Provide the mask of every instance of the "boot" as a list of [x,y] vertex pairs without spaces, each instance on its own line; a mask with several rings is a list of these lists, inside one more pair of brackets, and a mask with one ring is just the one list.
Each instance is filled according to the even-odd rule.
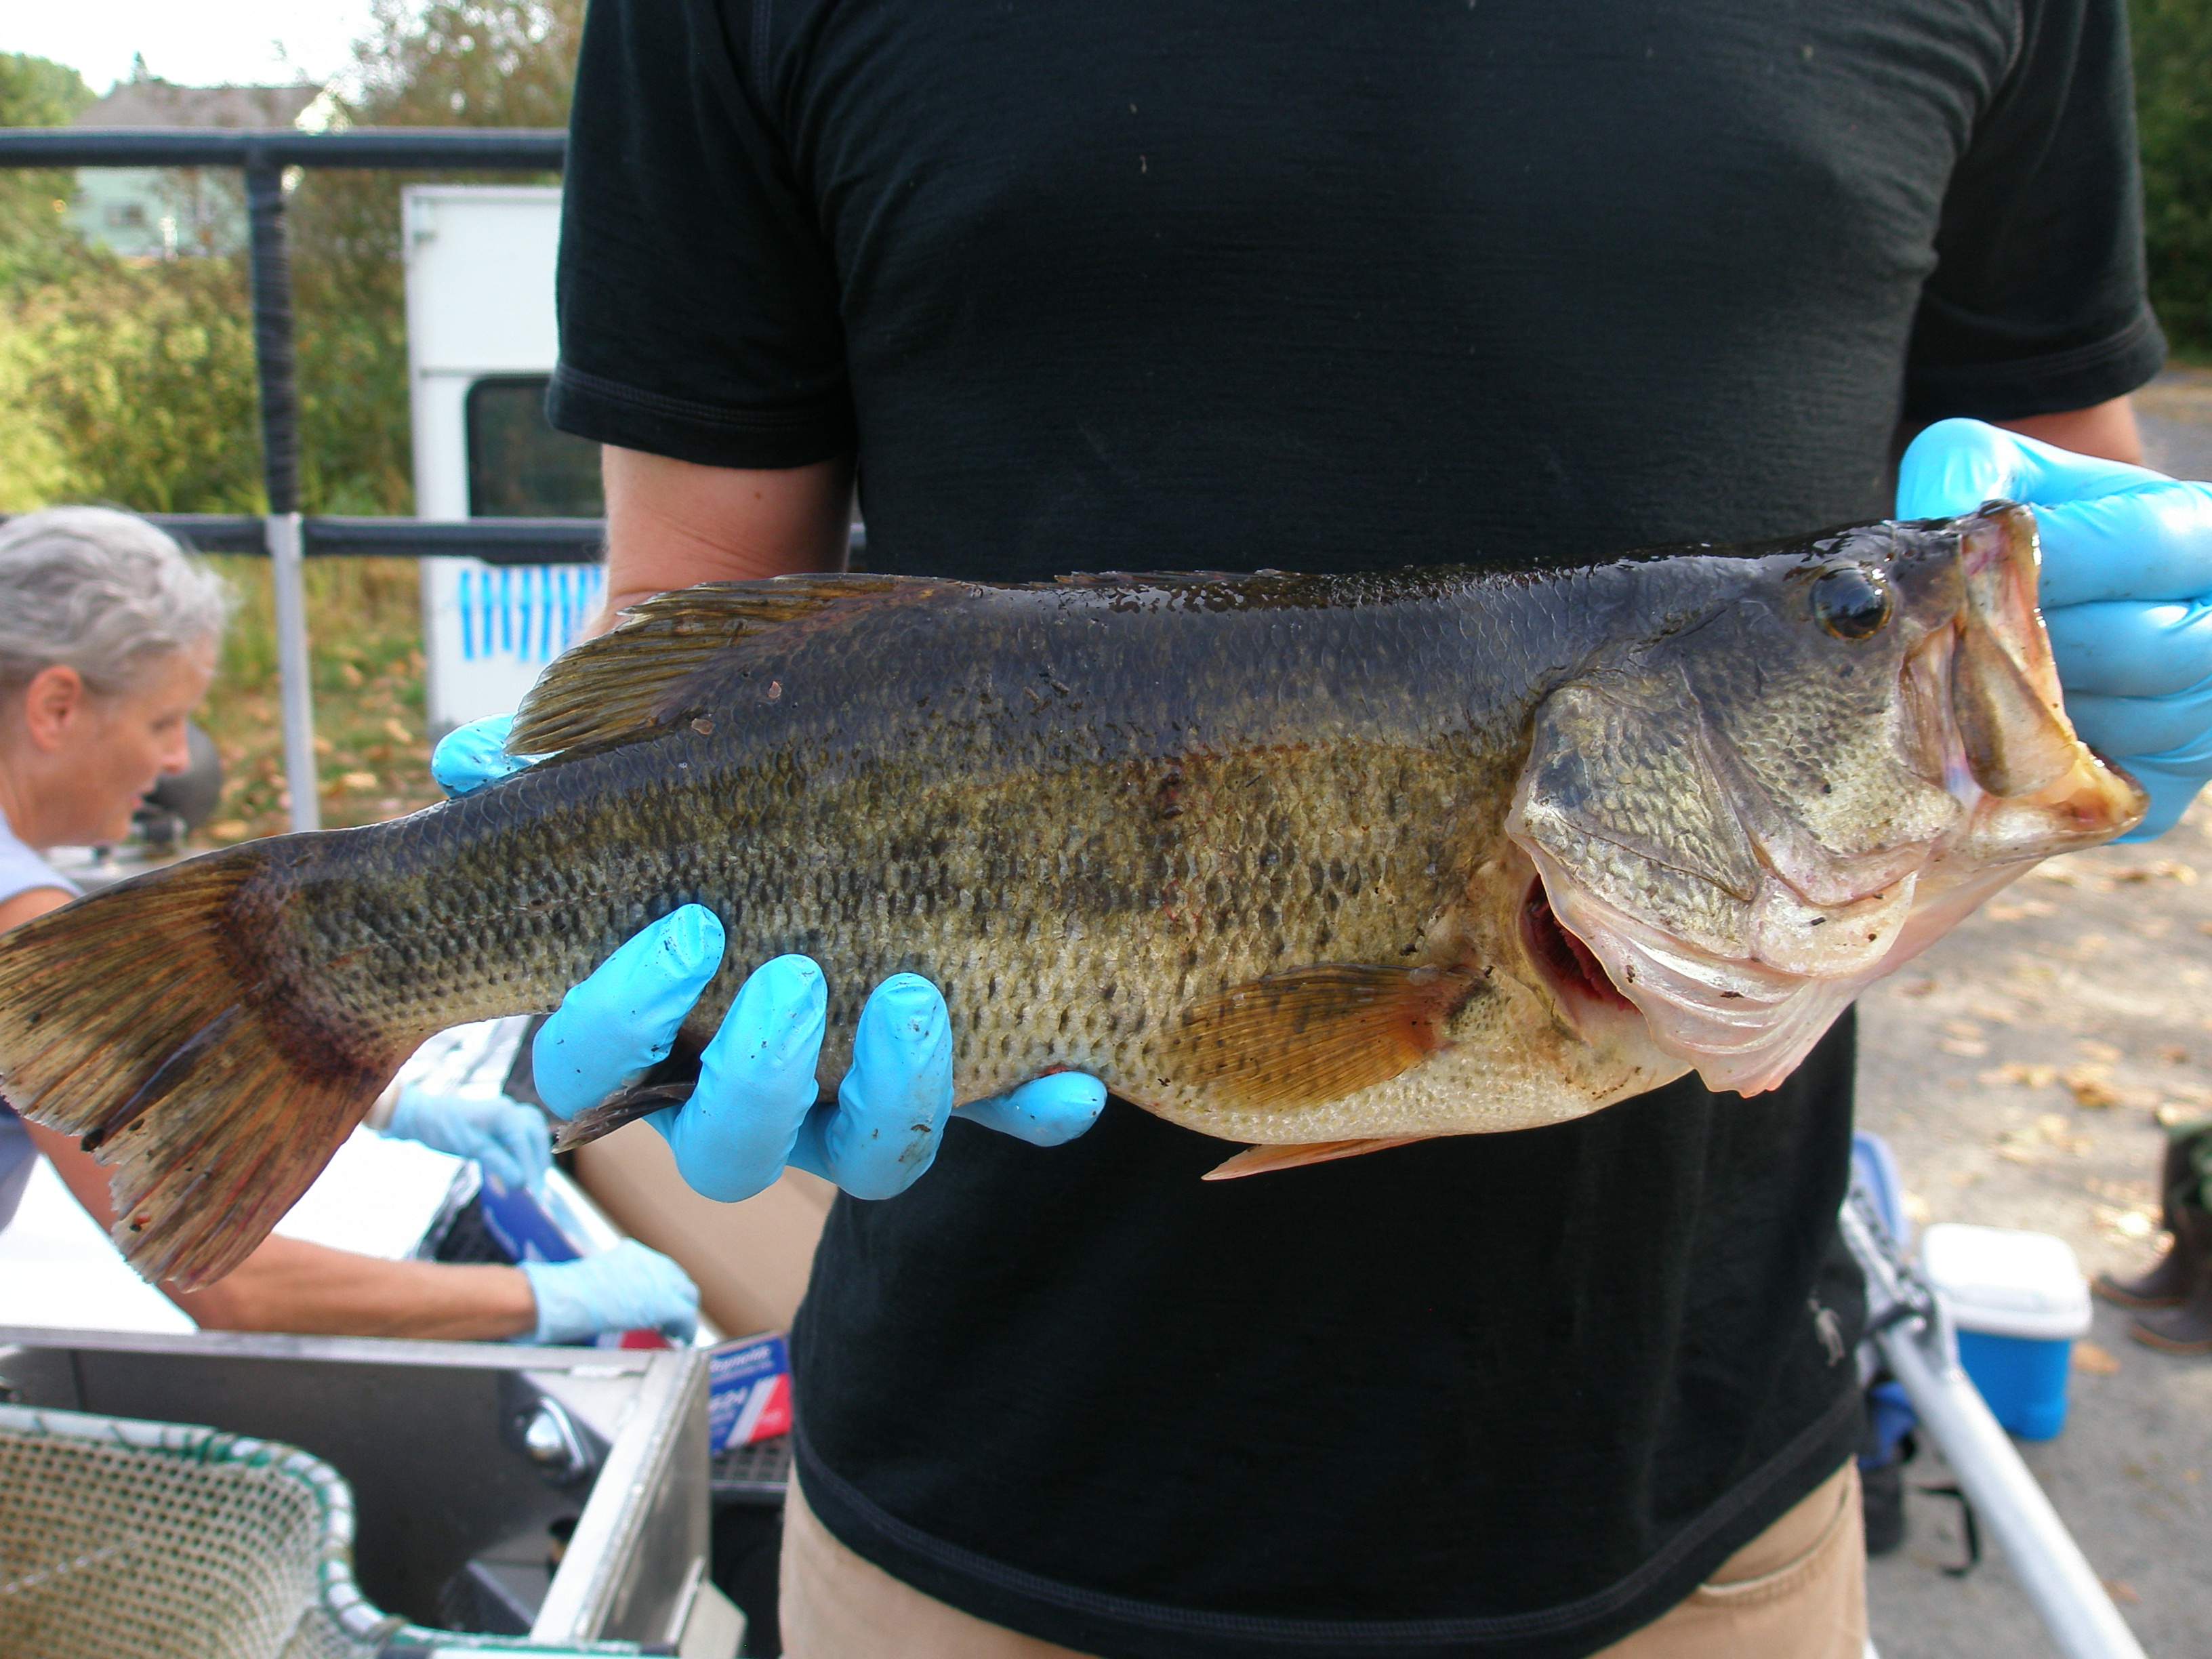
[[2163,1162],[2160,1182],[2164,1224],[2172,1237],[2167,1254],[2144,1273],[2124,1279],[2100,1273],[2092,1286],[2098,1296],[2120,1306],[2138,1310],[2172,1309],[2188,1301],[2198,1289],[2211,1237],[2206,1232],[2206,1212],[2188,1201],[2198,1181],[2186,1141],[2169,1141]]
[[2141,1313],[2130,1323],[2130,1334],[2138,1341],[2161,1351],[2179,1354],[2212,1354],[2212,1272],[2201,1270],[2197,1289],[2190,1300],[2177,1306]]

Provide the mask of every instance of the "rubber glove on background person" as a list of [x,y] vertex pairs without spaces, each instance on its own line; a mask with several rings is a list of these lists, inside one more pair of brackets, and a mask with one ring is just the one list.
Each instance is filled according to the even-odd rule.
[[[832,1101],[818,1103],[816,1069],[825,1030],[826,988],[819,967],[805,956],[780,956],[750,975],[702,1056],[701,1079],[687,1102],[651,1114],[688,1185],[710,1199],[733,1202],[767,1188],[790,1165],[826,1178],[857,1198],[887,1199],[907,1188],[934,1161],[948,1118],[957,1115],[1042,1147],[1060,1145],[1087,1131],[1103,1107],[1105,1085],[1079,1073],[1039,1077],[1002,1096],[954,1107],[950,1020],[937,988],[914,974],[896,975],[876,988],[861,1011],[851,1066]],[[641,929],[568,995],[536,1035],[532,1055],[534,1085],[549,1109],[564,1118],[592,1106],[666,1056],[684,1019],[720,964],[726,939],[720,921],[703,906],[686,905]],[[461,795],[528,764],[503,752],[507,716],[460,726],[437,745],[432,774],[449,793]]]
[[551,1164],[550,1129],[542,1112],[506,1099],[466,1098],[429,1093],[416,1084],[404,1087],[381,1133],[391,1138],[408,1139],[477,1163],[485,1172],[507,1188],[537,1190]]
[[2042,556],[2039,597],[2069,720],[2084,742],[2134,776],[2151,798],[2148,815],[2123,841],[2147,841],[2170,830],[2212,774],[2212,484],[2174,479],[2142,467],[2073,453],[1976,420],[1951,419],[1928,427],[1911,443],[1901,462],[1897,503],[1899,519],[1941,518],[1971,513],[1985,501],[2002,498],[2030,505],[2039,520]]
[[529,1279],[538,1315],[533,1331],[512,1340],[541,1346],[580,1342],[605,1332],[653,1328],[678,1346],[690,1344],[696,1330],[699,1297],[696,1285],[676,1262],[634,1240],[624,1240],[602,1253],[567,1262],[525,1261],[517,1265]]

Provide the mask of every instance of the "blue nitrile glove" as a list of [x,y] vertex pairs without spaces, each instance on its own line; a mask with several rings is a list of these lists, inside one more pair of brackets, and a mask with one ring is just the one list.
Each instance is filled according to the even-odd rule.
[[575,1343],[605,1332],[655,1328],[672,1342],[688,1345],[696,1330],[699,1291],[677,1262],[635,1241],[626,1239],[600,1254],[564,1262],[526,1261],[518,1265],[530,1281],[538,1315],[533,1331],[514,1340],[542,1345]]
[[526,768],[539,757],[510,756],[504,749],[514,717],[509,714],[485,718],[460,726],[447,734],[434,749],[430,764],[433,778],[449,797],[458,797]]
[[509,1188],[538,1188],[550,1164],[550,1129],[541,1112],[508,1100],[465,1098],[428,1093],[415,1084],[404,1087],[382,1133],[390,1137],[409,1139],[479,1164],[485,1172]]
[[1908,447],[1900,471],[1897,511],[1901,519],[1936,518],[1969,513],[1987,499],[2009,499],[2035,507],[2044,555],[2039,592],[2070,720],[2083,740],[2133,775],[2151,797],[2147,817],[2124,841],[2148,841],[2170,829],[2212,774],[2212,484],[2172,479],[2148,469],[2078,454],[1976,421],[1954,418],[1929,426]]
[[[765,1189],[788,1164],[825,1177],[857,1197],[891,1197],[933,1162],[946,1117],[955,1115],[1040,1146],[1058,1146],[1085,1132],[1103,1109],[1105,1085],[1084,1073],[1061,1073],[1034,1079],[1002,1096],[951,1108],[950,1036],[943,998],[925,979],[902,974],[883,982],[864,1006],[850,1068],[833,1104],[817,1110],[815,1070],[824,1029],[826,992],[819,969],[805,957],[783,956],[750,975],[702,1057],[701,1081],[687,1103],[652,1114],[688,1183],[708,1197],[731,1202]],[[533,1042],[533,1077],[540,1099],[563,1118],[586,1109],[666,1056],[684,1019],[720,963],[725,933],[713,912],[692,904],[642,929],[565,998]],[[458,728],[439,744],[432,766],[441,786],[457,797],[526,765],[502,750],[511,717],[495,717]]]
[[[889,1198],[909,1186],[933,1161],[947,1117],[957,1115],[1038,1146],[1057,1146],[1088,1130],[1103,1105],[1104,1085],[1084,1074],[1066,1072],[1034,1079],[1002,1096],[953,1108],[950,1024],[942,997],[927,980],[905,973],[884,981],[865,1004],[854,1039],[854,1061],[832,1103],[817,1107],[816,1067],[824,1032],[826,988],[819,968],[805,956],[786,955],[764,964],[748,978],[702,1056],[700,1080],[687,1103],[652,1114],[687,1182],[706,1197],[732,1202],[766,1188],[788,1164],[826,1178],[858,1198]],[[725,931],[711,910],[689,904],[641,930],[568,994],[538,1033],[533,1050],[533,1081],[547,1107],[564,1118],[592,1105],[666,1055],[682,1022],[721,962]]]

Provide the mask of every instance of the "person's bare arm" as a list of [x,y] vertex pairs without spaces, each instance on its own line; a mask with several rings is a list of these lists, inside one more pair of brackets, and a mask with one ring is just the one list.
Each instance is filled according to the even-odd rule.
[[623,606],[657,592],[710,580],[741,580],[843,568],[854,471],[850,456],[789,469],[755,470],[708,466],[610,446],[603,448],[603,472],[608,517],[607,602],[595,629],[605,627]]
[[[381,1260],[282,1237],[270,1237],[228,1277],[199,1291],[184,1291],[165,1284],[159,1288],[203,1328],[449,1340],[501,1340],[531,1331],[537,1323],[537,1307],[526,1275],[512,1267]],[[66,1136],[33,1123],[28,1131],[77,1200],[106,1230],[112,1225],[107,1170]]]
[[0,902],[0,933],[69,903],[72,896],[66,890],[57,888],[36,888],[20,892]]
[[2125,396],[2083,409],[1990,422],[1996,425],[2075,453],[2141,465],[2143,452],[2130,398]]

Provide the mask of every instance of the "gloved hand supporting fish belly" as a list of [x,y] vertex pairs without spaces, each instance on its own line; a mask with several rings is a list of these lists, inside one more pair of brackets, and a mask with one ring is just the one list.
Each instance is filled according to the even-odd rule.
[[[718,917],[727,945],[676,1035],[677,1058],[706,1052],[753,969],[794,955],[820,966],[823,1030],[811,1082],[830,1092],[851,1066],[871,988],[908,973],[942,989],[952,1099],[990,1100],[1045,1073],[1082,1072],[1170,1121],[1249,1146],[1217,1174],[1281,1167],[1437,1135],[1504,1131],[1577,1117],[1698,1069],[1713,1086],[1755,1094],[1783,1079],[1850,999],[2039,859],[2107,841],[2142,820],[2145,794],[2074,736],[2037,610],[2036,520],[2026,508],[1996,506],[1956,521],[1863,526],[1755,548],[1690,547],[1541,572],[1446,568],[1354,576],[1099,576],[1018,586],[860,574],[718,584],[661,595],[549,667],[517,716],[509,746],[549,758],[471,793],[386,824],[245,843],[118,885],[0,939],[0,1091],[30,1117],[80,1135],[116,1168],[117,1240],[143,1273],[193,1285],[217,1278],[266,1233],[421,1039],[455,1023],[552,1007],[646,927],[696,904]],[[594,1130],[668,1103],[644,1086],[575,1121]]]
[[[856,1196],[879,1200],[903,1190],[933,1162],[947,1119],[955,1115],[1040,1146],[1057,1146],[1088,1130],[1105,1103],[1104,1085],[1079,1072],[1035,1078],[999,1097],[954,1105],[949,1013],[937,988],[915,974],[896,974],[875,988],[862,1008],[854,1041],[854,1062],[830,1097],[818,1098],[817,1076],[826,1027],[826,991],[819,966],[803,956],[779,956],[751,973],[697,1060],[696,1077],[677,1084],[647,1080],[671,1055],[686,1018],[720,966],[726,936],[718,917],[702,905],[689,903],[641,930],[564,998],[533,1037],[533,1081],[540,1099],[559,1117],[573,1120],[604,1102],[618,1099],[623,1117],[641,1110],[669,1142],[680,1174],[696,1192],[720,1201],[737,1201],[766,1188],[788,1164],[817,1174]],[[432,775],[455,798],[532,764],[507,750],[513,717],[496,715],[453,731],[433,750]],[[587,1139],[601,1117],[587,1117],[574,1133]],[[682,1103],[650,1108],[664,1097]]]

